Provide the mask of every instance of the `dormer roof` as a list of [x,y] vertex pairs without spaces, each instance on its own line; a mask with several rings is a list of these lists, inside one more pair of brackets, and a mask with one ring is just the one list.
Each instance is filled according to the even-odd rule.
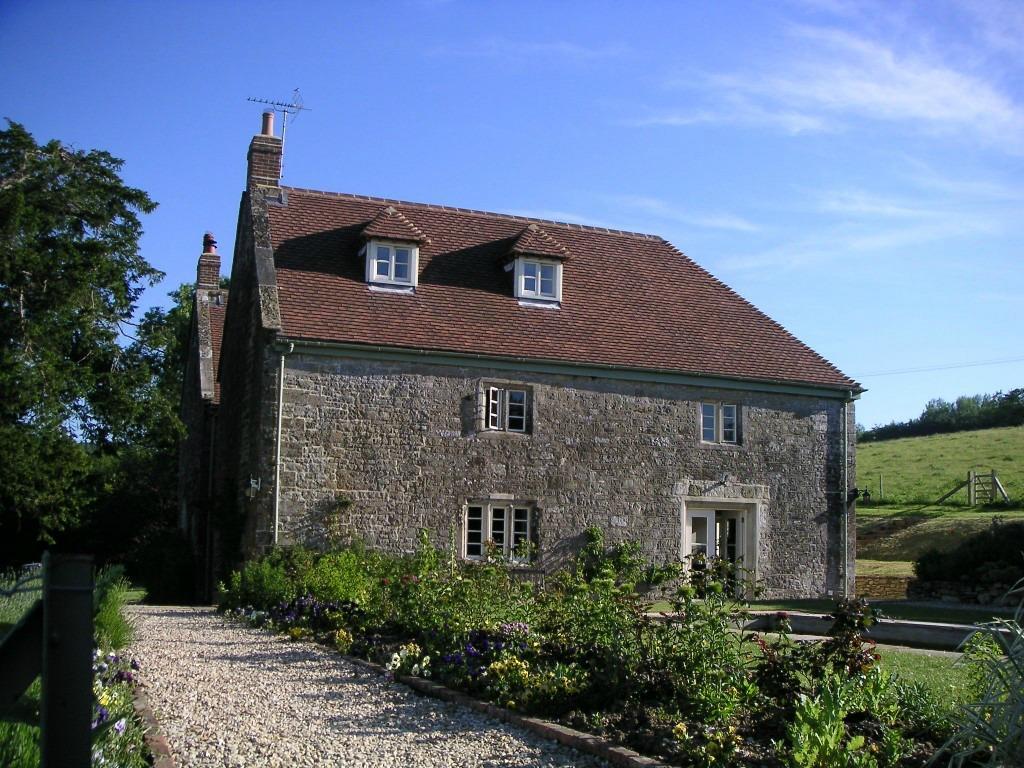
[[369,239],[375,238],[414,243],[423,243],[428,241],[426,235],[404,215],[393,206],[389,205],[382,208],[366,226],[362,232],[364,238]]
[[569,255],[567,249],[550,234],[536,223],[532,223],[523,229],[514,242],[509,252],[513,257],[524,256],[533,256],[561,260],[567,259]]

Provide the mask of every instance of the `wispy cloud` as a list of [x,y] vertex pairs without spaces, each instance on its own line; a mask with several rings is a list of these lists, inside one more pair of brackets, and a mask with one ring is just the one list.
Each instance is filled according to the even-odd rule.
[[910,219],[929,219],[948,215],[951,212],[942,208],[923,205],[918,199],[903,199],[887,196],[874,195],[860,190],[845,189],[825,192],[818,199],[818,211],[850,217],[872,217]]
[[515,40],[497,37],[488,37],[457,46],[440,46],[429,51],[434,55],[473,58],[526,59],[535,60],[539,58],[557,58],[583,62],[620,57],[630,52],[628,47],[618,43],[598,46],[590,46],[567,40],[533,41]]
[[899,123],[934,132],[966,133],[1016,153],[1024,153],[1024,108],[985,77],[959,69],[924,50],[903,50],[843,30],[827,27],[798,26],[789,29],[798,53],[758,71],[676,78],[669,84],[705,93],[706,104],[696,109],[655,114],[633,121],[641,125],[687,125],[703,123],[763,124],[792,133],[842,129],[859,120]]
[[644,196],[616,196],[609,199],[614,203],[657,218],[696,227],[745,232],[753,232],[759,229],[757,225],[739,216],[727,213],[714,212],[714,213],[694,211],[682,209],[677,205],[657,198]]
[[844,223],[823,227],[818,231],[762,250],[726,256],[718,262],[720,268],[739,272],[788,271],[856,258],[884,257],[889,268],[893,260],[904,253],[910,258],[921,257],[920,246],[941,242],[947,244],[955,238],[972,237],[993,232],[999,225],[982,217],[969,216],[964,217],[941,217],[933,220],[910,224],[902,222],[895,226],[879,226],[876,220],[868,226]]

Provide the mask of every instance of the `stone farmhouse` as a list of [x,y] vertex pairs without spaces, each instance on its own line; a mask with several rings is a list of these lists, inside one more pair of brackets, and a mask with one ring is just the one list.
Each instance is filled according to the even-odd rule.
[[701,552],[739,562],[772,597],[801,597],[852,593],[854,576],[855,420],[853,403],[863,388],[666,241],[656,236],[472,210],[280,186],[282,147],[269,112],[250,144],[228,292],[219,285],[220,261],[209,234],[199,259],[193,330],[182,408],[189,432],[181,451],[181,521],[201,565],[198,587],[205,594],[233,561],[293,542],[319,546],[355,539],[389,551],[412,551],[421,531],[467,560],[482,559],[490,547],[527,569],[551,570],[576,552],[586,526],[601,526],[610,541],[635,539],[659,562]]

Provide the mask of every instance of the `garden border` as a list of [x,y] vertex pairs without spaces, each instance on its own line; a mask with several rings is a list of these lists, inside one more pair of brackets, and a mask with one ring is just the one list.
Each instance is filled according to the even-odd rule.
[[176,768],[169,744],[152,709],[148,696],[143,689],[143,685],[140,681],[134,688],[133,706],[136,713],[143,723],[145,731],[145,742],[153,757],[153,768]]
[[[394,680],[424,695],[468,708],[497,720],[517,726],[548,739],[603,759],[620,768],[670,768],[669,764],[643,755],[629,748],[617,745],[602,737],[539,718],[526,716],[476,698],[426,679],[396,674]],[[387,676],[387,670],[382,666],[361,658],[340,654],[342,658],[358,666],[382,676]],[[154,768],[165,768],[158,765]]]

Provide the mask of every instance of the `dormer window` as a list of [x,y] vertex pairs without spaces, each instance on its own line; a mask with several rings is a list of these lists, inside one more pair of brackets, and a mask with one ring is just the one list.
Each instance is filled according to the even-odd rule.
[[539,305],[557,307],[562,300],[562,263],[555,261],[539,260],[531,258],[520,257],[515,260],[515,294],[522,304]]
[[557,301],[559,297],[558,289],[560,265],[553,262],[543,262],[524,259],[519,259],[520,274],[517,280],[520,298],[532,298],[553,300]]
[[562,284],[563,262],[568,256],[567,250],[537,224],[530,224],[517,236],[505,258],[505,270],[514,271],[514,293],[521,305],[558,308],[562,300]]
[[417,282],[418,262],[418,248],[415,244],[378,240],[374,239],[369,241],[366,247],[366,278],[368,283],[375,285],[414,288]]
[[378,211],[377,215],[361,230],[365,243],[361,252],[365,259],[365,277],[371,291],[383,291],[395,293],[413,293],[417,284],[419,246],[430,241],[406,216],[392,206],[388,206]]

